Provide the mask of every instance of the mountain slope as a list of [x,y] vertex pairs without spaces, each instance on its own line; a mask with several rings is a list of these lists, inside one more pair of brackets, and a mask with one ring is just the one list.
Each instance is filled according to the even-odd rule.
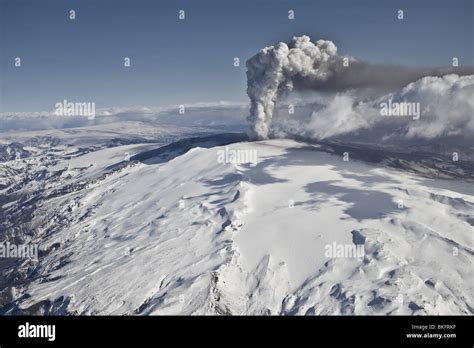
[[[34,215],[54,213],[52,220],[31,240],[38,242],[43,253],[39,261],[31,266],[29,281],[15,288],[7,313],[148,314],[465,314],[473,312],[472,272],[474,256],[472,247],[474,207],[473,188],[469,182],[429,179],[391,168],[379,167],[322,151],[319,146],[287,140],[274,140],[194,149],[167,161],[148,159],[143,162],[131,161],[110,170],[111,159],[120,160],[125,148],[121,146],[93,152],[56,164],[60,181],[71,179],[76,186],[79,177],[66,174],[81,169],[83,186],[45,199]],[[256,151],[258,163],[223,163],[218,158],[226,151]],[[346,247],[346,253],[328,255],[328,249]],[[351,245],[361,247],[362,254],[350,255]]]

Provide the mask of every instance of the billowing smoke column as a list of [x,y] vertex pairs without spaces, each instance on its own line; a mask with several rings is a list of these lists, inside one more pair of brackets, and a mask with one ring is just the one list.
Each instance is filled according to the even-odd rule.
[[297,76],[316,81],[326,81],[332,73],[330,67],[340,59],[337,55],[337,48],[332,41],[320,40],[313,44],[308,36],[293,37],[292,42],[288,45],[282,42],[275,46],[266,47],[247,61],[247,93],[251,100],[250,114],[248,118],[252,128],[250,136],[254,139],[264,139],[268,136],[275,104],[280,94],[284,91],[291,91],[293,87],[293,79]]
[[[378,117],[367,119],[366,114],[372,113],[367,110],[362,113],[354,112],[353,106],[359,104],[364,99],[356,96],[359,90],[370,89],[382,95],[389,92],[395,92],[424,77],[431,76],[431,80],[425,80],[408,88],[422,87],[426,89],[427,84],[439,85],[453,80],[457,81],[461,75],[473,75],[474,71],[472,67],[442,68],[410,68],[397,65],[376,65],[357,60],[349,56],[343,57],[338,55],[336,46],[332,41],[322,40],[313,43],[308,36],[296,37],[288,44],[282,42],[274,46],[266,47],[247,61],[247,93],[251,101],[250,114],[247,118],[251,126],[250,137],[255,140],[268,138],[276,102],[282,95],[294,89],[333,92],[337,96],[334,100],[337,104],[316,113],[324,119],[316,119],[306,127],[314,127],[313,132],[319,138],[330,136],[362,127],[367,127],[378,121]],[[423,99],[425,116],[423,122],[432,121],[437,118],[429,104],[446,95],[439,95],[428,100]],[[472,93],[468,79],[463,79],[463,92],[458,87],[453,93],[464,98],[465,93]],[[453,73],[457,75],[448,79],[435,79]],[[343,95],[350,89],[355,96]],[[472,118],[472,113],[462,117]],[[333,128],[336,121],[337,130]],[[422,96],[421,92],[416,95]]]

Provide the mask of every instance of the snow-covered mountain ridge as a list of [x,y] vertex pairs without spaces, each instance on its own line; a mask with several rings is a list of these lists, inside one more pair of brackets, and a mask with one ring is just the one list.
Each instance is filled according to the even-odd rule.
[[[429,178],[437,171],[414,166],[411,173],[386,161],[377,163],[363,162],[351,157],[345,162],[339,148],[286,140],[228,143],[221,136],[214,145],[210,137],[202,148],[197,140],[182,152],[172,146],[168,155],[155,151],[167,143],[132,144],[101,148],[60,158],[43,156],[43,162],[32,163],[28,181],[12,183],[26,172],[28,159],[4,162],[2,166],[2,215],[12,214],[11,204],[26,207],[16,217],[10,216],[2,226],[6,235],[13,239],[22,230],[28,242],[40,244],[39,261],[22,260],[11,273],[6,271],[1,296],[4,313],[107,314],[463,314],[473,314],[473,247],[474,189],[471,181],[465,179],[447,180]],[[257,154],[257,164],[219,160],[225,151]],[[362,255],[338,254],[337,246],[359,246]],[[34,190],[41,190],[41,197],[34,194]]]

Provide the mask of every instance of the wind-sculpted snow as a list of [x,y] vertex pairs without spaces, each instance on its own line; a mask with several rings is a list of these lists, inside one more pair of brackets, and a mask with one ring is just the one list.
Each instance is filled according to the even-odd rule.
[[[102,149],[59,161],[45,175],[55,174],[63,189],[48,189],[48,181],[31,220],[37,227],[31,239],[40,243],[41,256],[22,283],[11,283],[3,313],[104,314],[370,314],[472,314],[474,308],[472,225],[474,214],[474,190],[471,182],[461,178],[445,180],[433,179],[439,169],[426,170],[426,164],[417,168],[415,163],[403,162],[414,169],[409,174],[404,167],[391,166],[389,158],[371,163],[355,160],[343,161],[341,148],[286,140],[273,140],[250,143],[243,142],[207,148],[195,148],[177,151],[178,142],[167,148],[175,155],[166,157],[162,149],[159,160],[130,161],[114,168],[113,163],[122,163],[124,151],[134,154],[151,153],[153,146],[128,145]],[[257,164],[218,160],[223,151],[257,151]],[[328,255],[328,249],[340,245],[357,246],[360,255]]]

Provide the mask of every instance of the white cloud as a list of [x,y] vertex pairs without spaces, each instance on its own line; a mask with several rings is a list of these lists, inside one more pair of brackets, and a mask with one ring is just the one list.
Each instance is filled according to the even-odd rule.
[[54,111],[32,112],[5,112],[0,114],[0,132],[6,132],[53,129],[70,128],[127,121],[135,121],[155,123],[163,123],[190,126],[225,126],[234,127],[238,125],[242,128],[246,126],[245,119],[245,115],[248,109],[248,103],[221,101],[215,102],[204,102],[185,104],[185,114],[178,114],[179,105],[171,105],[163,107],[120,107],[100,108],[96,109],[96,118],[90,121],[87,117],[77,116],[57,116]]
[[[318,97],[316,105],[311,105],[312,110],[308,111],[308,106],[304,107],[304,112],[310,113],[310,118],[305,118],[298,114],[292,121],[284,120],[289,116],[284,112],[278,113],[285,116],[277,118],[276,129],[272,134],[281,137],[292,135],[300,135],[321,140],[336,136],[353,135],[363,129],[365,137],[369,136],[371,139],[396,137],[432,139],[457,135],[469,137],[474,137],[474,75],[460,76],[451,74],[440,77],[424,77],[398,90],[379,97],[368,98],[366,94],[362,95],[356,90],[335,93]],[[418,120],[411,117],[385,117],[381,115],[381,104],[390,100],[394,103],[420,103],[420,116]]]

